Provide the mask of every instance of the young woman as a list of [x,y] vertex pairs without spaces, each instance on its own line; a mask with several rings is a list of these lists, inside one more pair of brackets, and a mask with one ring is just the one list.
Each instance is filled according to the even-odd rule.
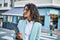
[[40,40],[41,28],[42,26],[39,22],[39,14],[38,9],[34,4],[30,3],[28,4],[26,4],[24,8],[24,15],[23,13],[24,18],[27,18],[24,20],[20,20],[17,27],[18,27],[19,31],[18,35],[17,33],[17,38],[24,40]]

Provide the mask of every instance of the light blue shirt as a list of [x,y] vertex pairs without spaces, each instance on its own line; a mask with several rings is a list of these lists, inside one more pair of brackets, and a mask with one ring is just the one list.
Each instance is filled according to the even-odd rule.
[[33,23],[33,21],[29,22],[28,21],[27,19],[27,23],[25,29],[25,40],[29,40],[29,37],[32,29]]

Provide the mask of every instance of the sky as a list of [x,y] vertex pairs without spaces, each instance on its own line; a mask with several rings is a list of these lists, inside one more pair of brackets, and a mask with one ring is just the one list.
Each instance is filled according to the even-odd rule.
[[[0,0],[0,3],[5,2],[3,1],[5,0]],[[9,0],[4,1],[7,2],[9,1]]]
[[0,0],[0,2],[4,2],[4,0]]

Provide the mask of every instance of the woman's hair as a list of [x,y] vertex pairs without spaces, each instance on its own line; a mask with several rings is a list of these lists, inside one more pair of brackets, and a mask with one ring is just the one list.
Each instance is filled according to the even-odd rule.
[[30,15],[32,19],[32,20],[37,21],[39,22],[40,16],[39,15],[38,8],[36,7],[37,6],[32,3],[27,3],[29,4],[26,4],[24,8],[27,7],[28,9],[29,11],[30,9]]

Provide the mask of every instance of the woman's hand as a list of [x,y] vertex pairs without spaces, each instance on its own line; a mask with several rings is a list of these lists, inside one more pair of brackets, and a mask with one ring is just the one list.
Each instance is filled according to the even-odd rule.
[[22,33],[18,33],[16,36],[17,38],[22,39]]

